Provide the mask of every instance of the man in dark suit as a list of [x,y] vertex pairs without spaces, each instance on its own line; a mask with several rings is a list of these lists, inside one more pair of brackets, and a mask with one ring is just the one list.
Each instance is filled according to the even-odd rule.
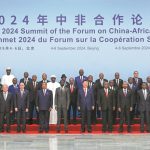
[[78,110],[81,111],[81,132],[85,132],[85,121],[87,121],[87,128],[88,132],[92,132],[91,123],[91,111],[94,110],[94,104],[95,106],[93,91],[90,87],[90,89],[88,89],[88,83],[89,82],[85,81],[83,83],[83,88],[78,91],[78,98],[77,102]]
[[[10,84],[8,91],[13,94],[14,99],[16,98],[16,94],[19,90],[19,85],[17,83],[17,78],[13,78],[13,82],[12,80],[13,84],[11,86]],[[14,124],[15,122],[15,115],[14,104],[14,100],[13,102],[13,111],[11,115],[11,124]]]
[[0,77],[0,92],[2,92],[2,88],[1,79]]
[[113,128],[112,126],[113,112],[115,109],[115,102],[114,93],[113,91],[109,89],[109,84],[108,82],[104,82],[104,88],[100,90],[99,89],[98,99],[97,97],[98,101],[99,110],[102,111],[102,122],[103,124],[102,131],[105,132],[108,130],[110,132],[112,132]]
[[91,111],[91,123],[95,125],[97,120],[96,119],[96,115],[97,103],[96,99],[97,99],[95,95],[94,87],[93,76],[91,75],[89,75],[88,78],[87,82],[88,80],[88,89],[91,89],[93,92],[95,105],[94,103],[94,110]]
[[147,79],[147,88],[150,92],[150,76],[148,76]]
[[142,89],[138,91],[138,109],[140,113],[140,117],[141,121],[140,126],[140,131],[143,132],[144,132],[144,120],[146,119],[147,128],[147,132],[150,132],[150,91],[148,90],[147,89],[147,85],[144,81],[142,84]]
[[37,76],[35,75],[33,75],[32,78],[32,80],[29,84],[29,101],[30,99],[29,108],[29,124],[32,124],[33,122],[33,114],[34,110],[36,110],[37,124],[39,121],[39,114],[36,108],[36,99],[38,88]]
[[[115,79],[113,79],[115,88],[116,88],[116,93],[118,96],[118,92],[121,88],[122,90],[123,81],[124,80],[120,79],[120,75],[117,71],[115,74]],[[120,113],[121,112],[117,111],[117,118],[120,118]]]
[[[108,82],[108,80],[106,79],[104,79],[104,74],[102,73],[99,74],[99,79],[96,80],[94,86],[94,91],[95,95],[94,95],[96,103],[97,103],[97,99],[99,91],[102,89],[103,89],[104,85],[104,82]],[[97,115],[99,119],[101,117],[101,113],[98,108],[96,108],[97,110]]]
[[24,78],[20,79],[20,83],[24,83],[26,91],[27,90],[29,90],[29,84],[32,80],[33,79],[29,78],[29,73],[28,72],[24,72]]
[[10,115],[13,111],[13,95],[9,92],[8,91],[8,86],[4,84],[2,88],[3,92],[0,93],[0,132],[4,132],[4,119],[6,116],[6,121],[7,125],[6,130],[8,132],[10,132]]
[[17,117],[17,132],[20,132],[21,130],[21,119],[22,121],[22,130],[25,134],[26,130],[26,116],[29,110],[29,94],[28,90],[25,89],[25,87],[24,83],[21,82],[19,85],[20,90],[16,93],[16,98],[14,102],[15,110]]
[[135,112],[137,119],[139,117],[139,113],[140,113],[138,110],[138,102],[137,104],[138,96],[138,89],[139,91],[142,87],[142,84],[143,82],[142,78],[139,78],[139,72],[138,71],[134,71],[133,76],[133,83],[136,88],[135,93],[135,99],[136,103]]
[[125,116],[127,117],[127,121],[128,125],[127,130],[129,132],[131,132],[130,113],[132,111],[133,101],[133,95],[131,91],[132,90],[128,90],[128,84],[125,80],[123,83],[123,89],[120,89],[118,93],[118,110],[120,113],[120,125],[119,132],[123,132],[123,125],[125,117]]
[[88,77],[84,76],[84,71],[85,70],[81,69],[79,71],[79,76],[75,77],[75,84],[77,88],[77,90],[78,90],[82,89],[83,85],[82,86],[83,81],[87,80],[87,78]]
[[42,89],[42,85],[43,81],[45,83],[47,83],[51,81],[47,80],[47,74],[45,73],[42,74],[42,79],[38,84],[38,90],[41,90]]
[[50,132],[49,131],[49,127],[50,111],[52,110],[53,102],[53,96],[52,91],[47,89],[47,84],[48,83],[44,82],[42,84],[42,89],[38,91],[37,96],[36,103],[36,107],[39,112],[39,133],[41,133],[45,130],[46,133]]
[[119,90],[122,89],[123,81],[124,80],[120,79],[120,75],[117,71],[115,74],[115,79],[113,79],[114,83],[114,85],[118,91]]
[[118,112],[117,107],[117,93],[118,95],[116,87],[114,85],[114,80],[110,80],[109,83],[109,89],[113,91],[114,95],[115,103],[115,110],[113,112],[113,124],[116,124],[117,110]]
[[63,112],[64,120],[64,129],[67,134],[68,130],[68,125],[67,116],[67,112],[69,108],[70,100],[70,93],[68,88],[64,86],[66,85],[63,84],[65,84],[63,80],[61,80],[60,83],[60,88],[59,86],[56,90],[55,97],[55,108],[57,111],[57,130],[58,134],[60,131],[61,115],[62,117],[61,113]]
[[68,88],[69,88],[69,82],[66,81],[67,77],[65,74],[62,74],[61,79],[62,80],[64,81],[64,86]]
[[135,123],[133,121],[133,120],[135,116],[135,112],[136,102],[135,95],[136,97],[135,93],[136,91],[136,87],[133,83],[133,79],[134,78],[130,77],[128,79],[128,89],[131,90],[131,91],[133,95],[133,104],[132,109],[133,107],[131,114],[131,124]]
[[77,89],[74,82],[74,78],[71,77],[69,80],[69,84],[70,98],[70,103],[68,111],[68,123],[70,124],[71,123],[70,118],[71,113],[71,109],[72,107],[73,117],[73,124],[76,124],[76,120],[77,106]]

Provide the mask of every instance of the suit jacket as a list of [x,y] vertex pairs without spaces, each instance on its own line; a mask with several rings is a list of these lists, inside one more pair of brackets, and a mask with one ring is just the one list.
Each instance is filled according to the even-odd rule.
[[29,110],[29,94],[28,90],[25,89],[23,94],[21,97],[21,93],[20,90],[16,93],[16,97],[14,101],[14,107],[20,109],[22,109],[24,112],[27,107]]
[[101,89],[100,88],[98,95],[98,99],[97,97],[98,101],[98,106],[101,107],[102,111],[104,111],[108,109],[110,110],[114,109],[112,108],[115,107],[116,103],[115,99],[114,92],[108,88],[108,95],[107,97],[104,89],[105,88]]
[[133,83],[132,88],[128,85],[128,90],[132,90],[131,91],[133,95],[133,104],[136,104],[136,94],[135,96],[136,92],[136,87]]
[[8,93],[6,101],[3,96],[3,92],[1,92],[0,95],[0,113],[2,113],[9,112],[13,110],[13,99],[14,97],[12,96],[14,95],[9,92]]
[[65,83],[65,87],[69,88],[70,85],[69,82],[66,81]]
[[70,103],[74,103],[72,104],[77,105],[77,89],[75,85],[73,85],[73,91],[71,92],[70,84],[69,85],[70,98]]
[[114,83],[114,85],[118,91],[119,90],[122,89],[123,81],[122,79],[119,79],[119,86],[116,82],[116,79],[113,79]]
[[147,97],[145,101],[144,95],[142,89],[138,91],[138,110],[143,112],[144,111],[150,111],[150,91],[147,90]]
[[124,109],[126,105],[126,108],[130,109],[128,108],[133,107],[133,95],[132,91],[127,89],[127,93],[125,97],[123,89],[120,89],[118,93],[118,101],[117,105],[118,103],[118,108]]
[[19,85],[17,84],[15,89],[14,85],[10,85],[8,91],[14,95],[16,95],[16,94],[19,90]]
[[44,89],[40,90],[37,92],[36,105],[39,109],[40,110],[48,110],[53,107],[53,96],[52,91],[47,89],[46,92],[46,93],[44,96],[43,90]]
[[2,84],[0,84],[0,92],[2,92]]
[[83,76],[83,80],[82,82],[79,75],[78,77],[77,75],[77,77],[75,77],[75,84],[78,90],[82,89],[83,85],[82,84],[83,82],[84,81],[88,79],[87,78],[86,76]]
[[38,90],[38,82],[36,82],[36,86],[34,88],[33,81],[29,83],[29,97],[30,101],[36,101],[37,94]]
[[85,93],[83,89],[83,88],[79,90],[78,93],[77,106],[80,107],[80,110],[83,111],[87,108],[87,110],[91,111],[92,110],[92,106],[95,106],[94,95],[93,94],[93,90],[91,89],[87,89],[87,93],[85,97]]
[[138,78],[138,82],[137,84],[135,78],[133,78],[133,83],[136,87],[136,91],[140,90],[142,88],[142,84],[143,82],[142,78]]
[[28,78],[28,82],[26,84],[24,78],[22,78],[21,80],[20,78],[20,83],[24,83],[25,85],[25,89],[28,90],[29,90],[29,83],[33,81],[32,80],[31,78]]
[[[103,85],[101,85],[100,79],[98,79],[95,81],[94,88],[94,94],[95,100],[98,104],[98,100],[97,97],[98,99],[99,90],[103,88]],[[107,78],[106,80],[105,78],[103,82],[108,82]]]
[[[43,80],[39,82],[38,83],[38,90],[42,90],[42,86]],[[47,83],[51,81],[47,80]]]
[[62,107],[67,109],[68,110],[69,109],[70,99],[70,93],[68,88],[66,87],[65,86],[63,90],[61,90],[61,87],[59,87],[56,89],[55,96],[55,105],[57,108],[61,108]]

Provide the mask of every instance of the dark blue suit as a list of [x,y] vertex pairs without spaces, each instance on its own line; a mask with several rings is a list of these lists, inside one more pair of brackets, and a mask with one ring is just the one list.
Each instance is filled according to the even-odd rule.
[[51,90],[46,89],[46,93],[44,94],[43,90],[39,90],[37,94],[36,105],[39,111],[39,116],[40,124],[39,131],[42,132],[45,128],[45,131],[48,131],[49,129],[49,120],[50,114],[49,109],[52,108],[53,104],[53,95]]
[[87,80],[87,77],[85,76],[83,76],[83,80],[80,79],[80,76],[76,76],[78,77],[75,77],[75,84],[78,90],[79,90],[83,87],[82,82],[83,84],[83,81]]
[[78,107],[80,107],[81,114],[82,118],[81,125],[81,130],[84,131],[85,129],[85,121],[87,117],[87,123],[89,132],[91,129],[91,114],[92,106],[96,105],[94,103],[94,99],[93,90],[91,89],[87,89],[87,93],[85,96],[85,93],[83,89],[83,88],[79,90],[78,93],[78,98],[77,103]]
[[25,130],[26,128],[26,109],[29,109],[29,94],[28,90],[24,90],[23,95],[21,95],[21,91],[20,90],[16,93],[16,97],[14,103],[15,108],[18,108],[17,117],[17,130],[20,130],[21,121],[22,119],[22,130]]
[[[17,83],[16,86],[12,85],[10,85],[8,91],[13,94],[13,98],[14,96],[13,101],[13,108],[14,108],[14,99],[16,98],[16,94],[19,90],[19,85]],[[13,113],[11,115],[11,122],[14,123],[15,121],[15,111],[13,111]],[[14,110],[14,109],[13,109],[13,110]]]

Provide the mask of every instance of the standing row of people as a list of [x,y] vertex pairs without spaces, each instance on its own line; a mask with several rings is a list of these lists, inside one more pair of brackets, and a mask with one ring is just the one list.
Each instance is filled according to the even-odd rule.
[[[28,118],[29,124],[33,124],[33,118],[35,110],[36,112],[37,122],[39,122],[39,132],[49,131],[49,124],[57,124],[57,132],[60,132],[60,127],[62,116],[64,119],[64,126],[65,132],[68,132],[68,123],[71,124],[71,112],[73,112],[73,122],[75,125],[77,116],[81,117],[81,131],[85,133],[85,124],[87,121],[87,128],[88,132],[92,132],[91,123],[96,124],[97,122],[97,118],[102,117],[102,122],[103,126],[102,131],[105,132],[107,131],[112,132],[113,130],[113,126],[116,122],[116,118],[120,118],[120,123],[119,132],[123,132],[123,126],[124,120],[126,121],[128,126],[126,131],[131,132],[131,124],[133,123],[133,119],[140,116],[141,120],[141,132],[144,132],[144,120],[146,117],[147,127],[147,131],[150,132],[150,115],[150,98],[149,94],[150,86],[150,77],[147,77],[147,82],[143,82],[141,78],[138,77],[138,71],[134,71],[134,77],[129,77],[127,82],[120,79],[119,72],[115,73],[115,79],[109,81],[104,78],[104,74],[102,73],[99,74],[99,78],[93,83],[93,76],[89,75],[88,77],[84,76],[84,70],[82,69],[79,70],[79,75],[75,79],[71,77],[68,82],[65,74],[62,74],[60,82],[56,82],[56,76],[54,75],[51,76],[51,81],[47,80],[47,76],[44,72],[42,75],[42,79],[39,83],[37,80],[37,76],[33,75],[30,79],[28,72],[24,72],[24,76],[17,85],[17,79],[11,73],[11,68],[7,67],[6,72],[7,74],[2,77],[2,86],[0,100],[0,131],[4,131],[4,118],[6,118],[7,127],[6,129],[9,133],[10,129],[10,119],[13,123],[16,117],[17,123],[17,131],[19,132],[22,130],[24,133],[26,130],[26,123],[27,113],[29,114]],[[22,127],[20,126],[22,121]]]

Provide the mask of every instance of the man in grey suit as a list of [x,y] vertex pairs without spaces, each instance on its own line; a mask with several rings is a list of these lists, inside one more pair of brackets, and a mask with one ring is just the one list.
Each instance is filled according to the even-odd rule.
[[138,109],[140,113],[141,122],[140,125],[140,131],[143,132],[144,132],[144,121],[146,117],[147,128],[147,132],[150,132],[150,92],[147,88],[147,85],[144,81],[142,84],[142,89],[138,91],[138,107],[139,105]]
[[57,111],[57,130],[58,134],[60,131],[61,115],[62,111],[63,112],[64,120],[64,125],[65,130],[66,134],[68,131],[68,127],[67,116],[67,112],[69,108],[70,100],[70,93],[68,88],[64,86],[64,82],[62,79],[60,82],[60,87],[56,89],[55,98],[55,108]]
[[12,113],[13,109],[13,95],[9,92],[8,91],[8,86],[4,84],[2,88],[3,91],[4,92],[0,93],[0,132],[4,132],[4,118],[6,115],[6,121],[7,125],[6,130],[8,132],[10,132],[10,113]]
[[52,110],[53,102],[53,96],[52,91],[47,89],[47,84],[48,83],[44,82],[42,84],[42,89],[38,91],[37,96],[36,103],[36,107],[39,112],[39,118],[40,122],[39,131],[41,134],[43,131],[44,129],[47,134],[49,131],[49,123],[50,111]]
[[15,112],[17,113],[17,132],[20,132],[21,130],[21,119],[22,121],[22,131],[25,132],[26,132],[26,116],[29,110],[29,94],[28,90],[25,89],[25,87],[24,83],[20,83],[19,86],[20,90],[16,93],[15,103],[14,101]]

